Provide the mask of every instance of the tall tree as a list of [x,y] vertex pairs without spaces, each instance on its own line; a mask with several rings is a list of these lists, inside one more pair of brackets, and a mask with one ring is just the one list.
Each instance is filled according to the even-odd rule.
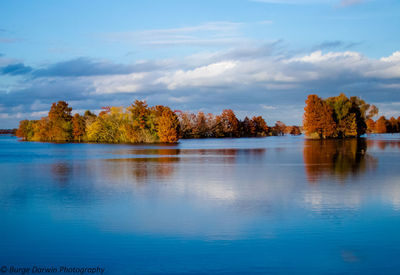
[[285,130],[287,126],[282,122],[281,121],[277,121],[275,124],[275,125],[272,130],[273,131],[273,135],[279,136],[283,136],[285,134]]
[[378,133],[387,133],[388,123],[387,118],[386,120],[385,116],[381,116],[376,122],[375,127],[375,131]]
[[309,95],[306,101],[305,111],[304,116],[303,123],[305,132],[307,136],[314,138],[327,138],[336,136],[336,124],[333,118],[333,112],[331,107],[320,98],[316,95]]
[[220,121],[224,134],[224,136],[229,137],[238,137],[239,135],[239,121],[234,113],[231,109],[224,109],[220,117]]
[[80,116],[77,112],[73,117],[72,119],[73,131],[74,140],[80,142],[84,136],[86,132],[85,130],[86,128],[84,117]]
[[392,133],[398,133],[399,131],[399,125],[397,119],[396,119],[393,117],[392,116],[389,120],[389,132]]
[[254,116],[251,120],[250,122],[251,126],[251,135],[257,137],[257,136],[260,137],[267,136],[269,129],[266,122],[265,121],[262,117],[263,116]]
[[370,118],[366,121],[367,129],[367,133],[374,133],[375,131],[375,121],[371,118]]
[[25,120],[21,120],[19,124],[19,127],[16,132],[16,136],[21,138],[26,141],[32,140],[33,135],[34,137],[34,132],[33,127],[34,121]]
[[72,135],[72,124],[71,122],[72,118],[71,114],[72,108],[67,105],[69,104],[64,101],[60,101],[57,103],[53,103],[49,112],[48,119],[49,117],[49,126],[48,124],[49,129],[47,133],[47,138],[43,140],[62,142],[71,141],[73,136]]
[[165,107],[165,108],[161,115],[158,119],[158,135],[160,142],[174,143],[178,142],[179,138],[179,121],[177,115],[171,110],[167,107]]

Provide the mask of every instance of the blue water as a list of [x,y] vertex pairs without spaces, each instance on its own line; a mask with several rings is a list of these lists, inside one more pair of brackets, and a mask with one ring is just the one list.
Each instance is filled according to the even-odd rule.
[[22,142],[11,136],[0,136],[0,265],[23,267],[44,266],[104,267],[106,274],[208,274],[323,273],[398,274],[400,269],[400,135],[375,135],[365,139],[341,141],[306,141],[301,137],[274,137],[262,138],[183,140],[176,146],[142,145],[61,144]]

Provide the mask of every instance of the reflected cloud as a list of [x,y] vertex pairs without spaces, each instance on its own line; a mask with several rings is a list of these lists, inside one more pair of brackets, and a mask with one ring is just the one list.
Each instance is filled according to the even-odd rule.
[[346,211],[350,212],[354,210],[358,210],[360,208],[362,201],[362,193],[357,191],[352,190],[348,190],[346,194],[343,194],[343,192],[334,189],[327,192],[327,190],[322,191],[316,190],[305,193],[304,198],[305,205],[310,207],[314,212],[319,213],[325,215],[332,215],[339,209],[346,209]]
[[[389,152],[388,148],[397,148],[399,141],[393,140],[356,139],[319,141],[305,140],[299,137],[284,137],[260,139],[233,139],[184,141],[175,146],[140,145],[65,144],[53,145],[38,143],[23,143],[31,147],[28,156],[29,162],[18,163],[2,168],[6,184],[0,185],[0,197],[5,203],[0,204],[5,209],[11,205],[29,208],[38,198],[44,203],[37,207],[52,219],[74,221],[78,218],[105,231],[135,234],[179,236],[194,236],[206,239],[242,239],[250,226],[265,226],[265,231],[254,233],[259,236],[274,236],[280,233],[270,226],[276,221],[289,220],[302,223],[307,216],[322,222],[328,221],[341,222],[346,218],[356,216],[378,200],[387,208],[397,212],[400,208],[398,181],[399,177],[394,160],[395,155]],[[39,146],[46,154],[38,156],[35,149]],[[352,184],[322,184],[347,181]],[[350,261],[353,257],[345,253],[343,257]],[[50,155],[49,146],[54,149]],[[386,144],[384,153],[382,144]]]

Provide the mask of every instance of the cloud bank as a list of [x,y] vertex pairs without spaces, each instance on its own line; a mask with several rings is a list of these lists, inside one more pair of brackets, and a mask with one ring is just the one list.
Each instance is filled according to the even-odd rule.
[[333,51],[317,50],[307,53],[292,54],[286,53],[279,42],[257,46],[247,46],[224,51],[204,52],[174,60],[160,60],[142,61],[131,64],[120,64],[109,61],[86,58],[79,58],[35,68],[22,63],[0,57],[0,73],[8,77],[13,84],[11,90],[0,86],[0,116],[1,128],[17,126],[17,121],[24,118],[33,119],[44,115],[54,101],[67,100],[73,108],[78,110],[91,109],[95,110],[107,105],[127,106],[136,99],[145,99],[151,104],[164,104],[176,109],[196,111],[200,110],[217,113],[226,108],[233,108],[239,116],[260,114],[267,118],[269,125],[279,119],[289,124],[301,124],[305,96],[310,93],[317,93],[323,96],[335,95],[341,92],[360,96],[369,102],[379,104],[389,112],[400,111],[400,105],[392,105],[400,102],[400,51],[380,58],[370,58],[354,51]]

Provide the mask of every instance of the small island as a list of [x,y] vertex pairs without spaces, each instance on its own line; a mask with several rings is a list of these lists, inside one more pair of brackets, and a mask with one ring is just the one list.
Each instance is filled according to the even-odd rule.
[[396,119],[393,117],[388,120],[382,115],[376,122],[371,118],[378,115],[379,110],[375,105],[371,105],[355,95],[349,98],[342,92],[339,96],[322,99],[318,96],[314,94],[307,97],[303,123],[305,134],[307,138],[316,139],[338,138],[359,137],[367,133],[399,133],[400,117]]

